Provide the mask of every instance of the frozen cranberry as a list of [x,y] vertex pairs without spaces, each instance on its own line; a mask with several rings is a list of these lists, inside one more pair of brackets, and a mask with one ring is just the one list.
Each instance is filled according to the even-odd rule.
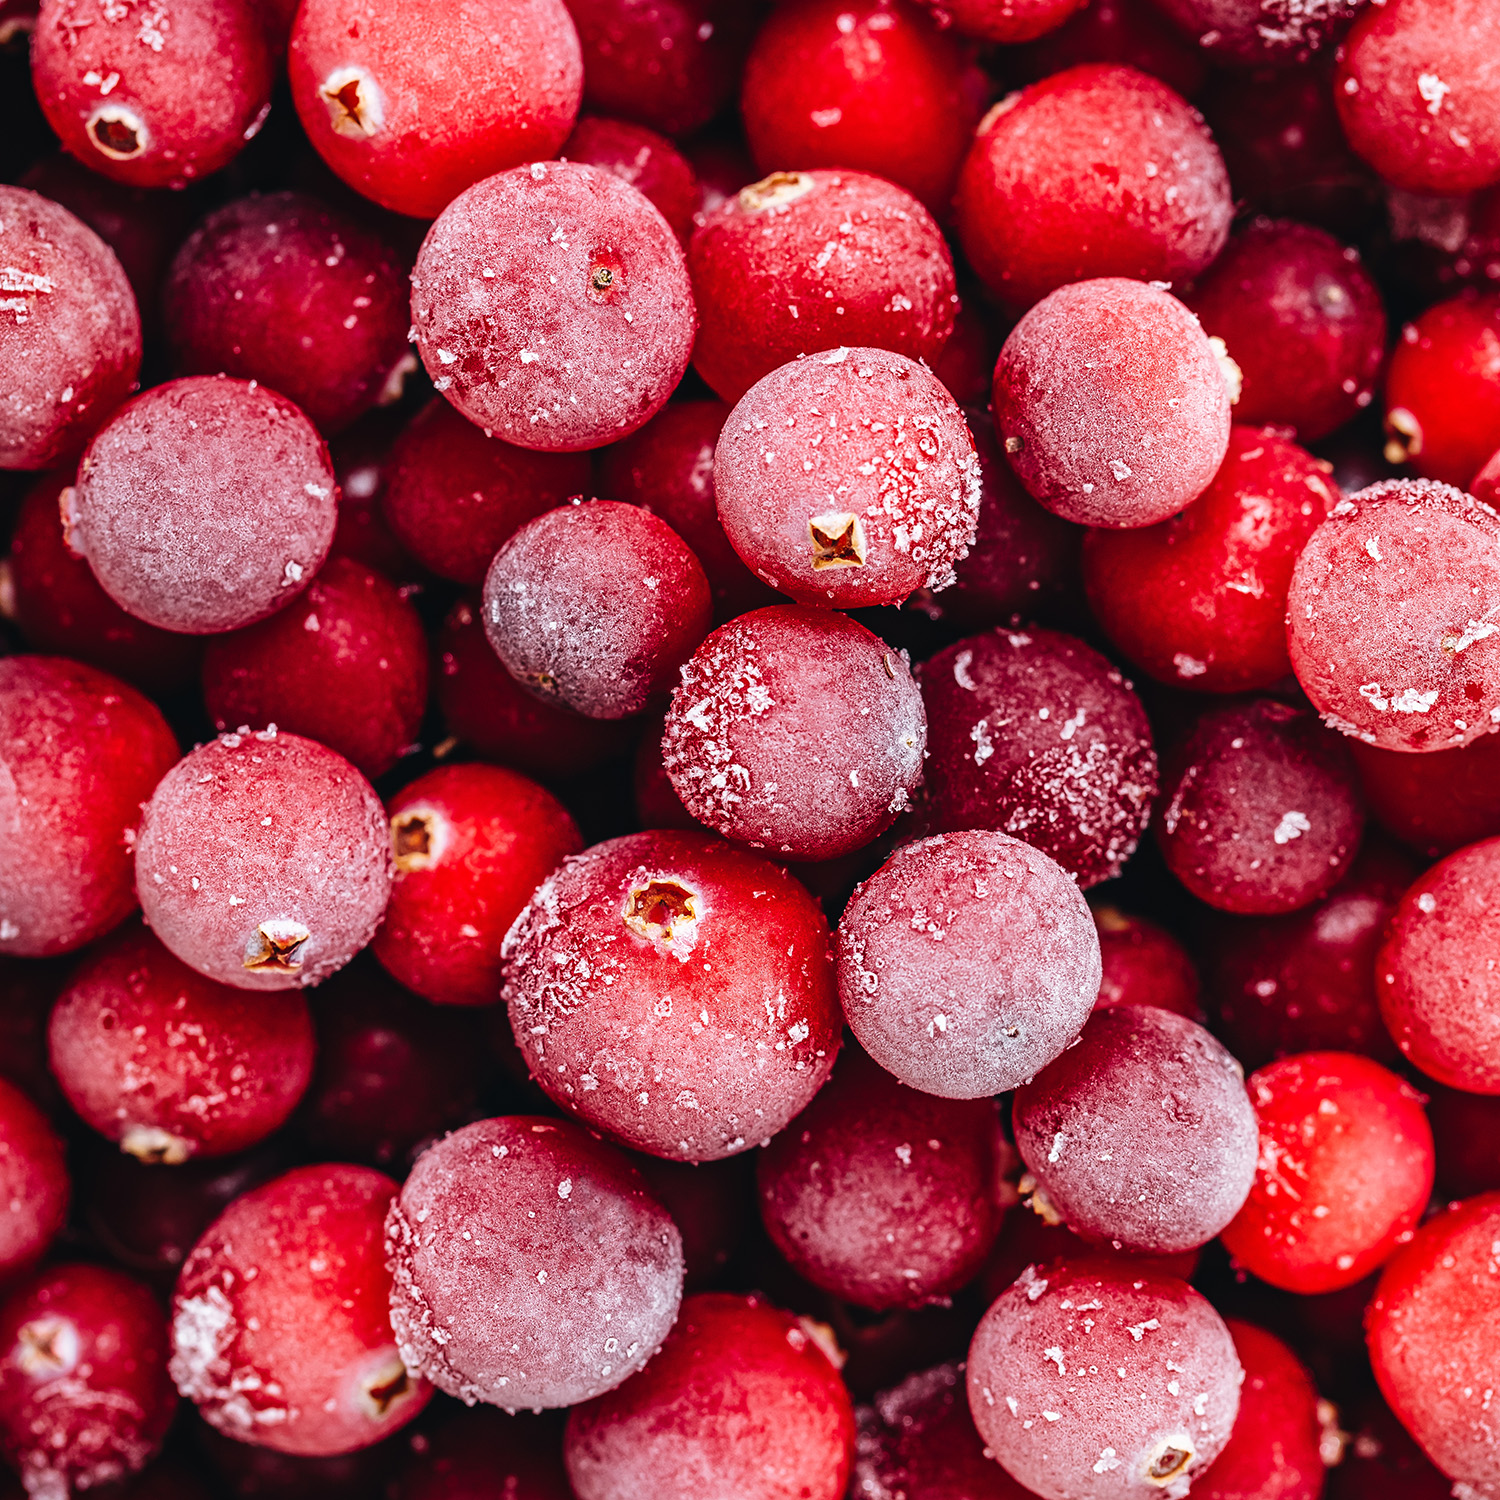
[[1415,193],[1461,195],[1500,180],[1500,87],[1488,62],[1500,44],[1500,17],[1485,0],[1396,0],[1368,8],[1341,46],[1334,95],[1344,129],[1353,148],[1390,183]]
[[1500,1194],[1489,1193],[1466,1201],[1429,1221],[1387,1266],[1366,1316],[1370,1355],[1380,1387],[1399,1419],[1446,1475],[1477,1496],[1500,1481],[1500,1462],[1484,1393],[1493,1388],[1496,1331],[1500,1324],[1494,1245],[1500,1234]]
[[0,469],[39,469],[69,457],[131,391],[141,360],[141,324],[131,287],[117,258],[95,233],[61,206],[22,188],[0,185],[0,289],[6,294],[0,314],[0,360],[11,373],[0,401]]
[[396,874],[386,918],[375,939],[374,952],[388,972],[408,988],[441,1004],[488,1005],[499,1000],[502,977],[500,950],[505,934],[543,880],[568,856],[582,851],[582,840],[568,811],[546,790],[512,771],[480,763],[436,768],[406,786],[388,803]]
[[1440,1192],[1455,1199],[1500,1189],[1500,1098],[1450,1089],[1434,1083],[1424,1083],[1427,1098],[1427,1112],[1434,1139],[1437,1179]]
[[493,1407],[478,1406],[451,1411],[436,1431],[412,1437],[410,1454],[392,1496],[397,1500],[573,1500],[561,1457],[561,1425],[552,1414],[506,1413]]
[[561,0],[482,0],[461,10],[426,0],[403,0],[354,12],[339,0],[309,0],[298,8],[290,42],[289,74],[294,104],[309,139],[328,165],[356,190],[397,212],[430,219],[475,182],[522,162],[551,157],[574,126],[583,79],[577,35]]
[[198,972],[240,989],[272,990],[319,983],[365,947],[383,915],[392,879],[389,828],[379,799],[364,778],[341,756],[311,740],[272,730],[227,734],[193,751],[162,778],[145,811],[136,850],[136,880],[147,922],[168,949]]
[[991,377],[999,345],[998,334],[989,310],[976,305],[977,291],[966,301],[960,297],[955,305],[952,331],[940,354],[929,362],[934,372],[961,405],[987,406]]
[[1227,1444],[1239,1405],[1242,1371],[1230,1333],[1209,1302],[1177,1279],[1093,1259],[1029,1270],[993,1304],[979,1324],[966,1363],[969,1403],[980,1434],[1000,1464],[1026,1487],[1049,1500],[1099,1500],[1181,1494]]
[[0,766],[3,770],[3,805],[12,857],[0,865],[0,951],[30,958],[73,951],[115,927],[136,907],[130,863],[143,803],[177,756],[177,743],[157,708],[129,686],[93,668],[57,658],[22,656],[0,660]]
[[1204,1244],[1227,1225],[1243,1204],[1256,1172],[1256,1120],[1239,1065],[1219,1042],[1194,1022],[1155,1006],[1114,1006],[1095,1011],[1078,1041],[1015,1094],[1014,1125],[1017,1146],[1050,1205],[1083,1237],[1146,1254],[1172,1253]]
[[1083,642],[1053,630],[995,630],[960,641],[924,663],[921,678],[929,725],[929,757],[922,804],[923,815],[934,830],[995,828],[1035,845],[1086,887],[1118,874],[1145,829],[1156,790],[1156,759],[1144,710],[1120,672]]
[[1227,238],[1233,208],[1225,166],[1201,117],[1165,84],[1131,67],[1092,62],[1065,70],[1004,99],[984,119],[959,178],[956,208],[960,241],[976,274],[1003,302],[1021,311],[1066,283],[1097,277],[1133,277],[1174,281],[1197,274],[1212,262]]
[[1233,238],[1208,272],[1195,285],[1186,299],[1207,333],[1223,340],[1240,371],[1242,383],[1235,419],[1248,424],[1277,423],[1294,428],[1304,442],[1313,442],[1342,425],[1371,403],[1385,355],[1386,317],[1378,288],[1359,262],[1358,251],[1341,245],[1327,232],[1305,224],[1257,219]]
[[396,1352],[387,1312],[393,1282],[384,1262],[383,1222],[397,1184],[379,1172],[359,1166],[303,1166],[240,1197],[209,1227],[184,1263],[173,1301],[171,1374],[179,1390],[212,1426],[244,1443],[307,1456],[342,1454],[368,1446],[413,1419],[425,1406],[432,1389]]
[[131,924],[94,950],[74,973],[52,1013],[48,1036],[52,1068],[70,1103],[87,1124],[141,1160],[176,1164],[196,1155],[226,1155],[251,1146],[284,1123],[307,1086],[312,1071],[314,1039],[306,1004],[299,994],[260,999],[202,977],[178,961],[144,928]]
[[1496,956],[1497,932],[1491,919],[1500,896],[1500,839],[1492,839],[1463,848],[1422,874],[1407,890],[1389,923],[1375,965],[1376,989],[1382,1014],[1402,1053],[1419,1069],[1449,1086],[1478,1093],[1500,1094],[1500,960]]
[[760,175],[740,134],[737,130],[732,134],[707,133],[684,145],[683,149],[699,180],[700,200],[694,215],[695,226],[701,226],[709,214],[744,187],[752,184]]
[[856,622],[830,612],[792,606],[773,606],[741,616],[710,634],[684,669],[666,721],[662,757],[674,787],[692,816],[723,834],[798,860],[829,859],[861,847],[890,825],[905,807],[921,773],[927,729],[922,700],[904,657]]
[[689,248],[689,266],[702,322],[694,350],[694,367],[724,400],[735,402],[760,379],[797,356],[849,345],[869,345],[930,364],[943,351],[953,325],[955,306],[953,262],[937,225],[914,198],[890,182],[856,171],[779,171],[738,191],[705,216]]
[[715,455],[714,478],[720,519],[735,549],[761,578],[801,603],[847,608],[900,603],[918,588],[943,589],[954,580],[954,565],[967,551],[974,534],[981,493],[980,467],[964,416],[942,383],[924,366],[878,348],[843,348],[788,363],[761,379],[738,403],[724,425]]
[[1106,277],[1060,288],[1030,310],[1008,337],[996,367],[993,396],[996,429],[1010,463],[1030,493],[1050,510],[1071,521],[1106,527],[1145,527],[1173,516],[1205,491],[1225,456],[1230,433],[1232,393],[1221,358],[1191,312],[1168,293],[1136,281]]
[[515,680],[537,697],[594,718],[619,719],[638,712],[667,692],[712,622],[712,604],[705,572],[681,538],[663,521],[642,508],[611,500],[561,506],[522,526],[497,552],[484,582],[485,631],[491,645]]
[[675,1224],[622,1155],[570,1122],[516,1116],[477,1122],[449,1136],[420,1157],[386,1218],[386,1244],[393,1276],[389,1315],[405,1362],[449,1394],[511,1408],[568,1406],[612,1389],[644,1366],[661,1345],[678,1312],[683,1278],[682,1241]]
[[1341,880],[1319,901],[1290,915],[1222,920],[1205,946],[1207,980],[1215,1027],[1242,1063],[1254,1068],[1286,1055],[1334,1048],[1394,1063],[1398,1056],[1377,1008],[1374,979],[1374,958],[1387,923],[1403,893],[1417,876],[1417,866],[1402,854],[1377,842],[1367,842]]
[[934,213],[946,216],[959,168],[982,105],[984,85],[959,46],[910,0],[795,0],[777,7],[759,33],[747,59],[740,108],[751,152],[763,171],[824,167],[850,168],[874,174],[910,191]]
[[332,540],[337,514],[336,486],[327,450],[312,424],[291,402],[255,384],[212,375],[172,381],[138,397],[113,417],[92,441],[81,462],[77,486],[62,497],[68,543],[88,563],[109,596],[131,614],[165,630],[210,634],[252,624],[290,603],[321,564]]
[[1330,727],[1390,751],[1430,751],[1468,744],[1500,721],[1500,643],[1489,640],[1500,630],[1490,619],[1500,602],[1500,519],[1465,493],[1428,481],[1392,480],[1358,491],[1318,528],[1298,558],[1288,593],[1287,636],[1290,659],[1302,688]]
[[692,234],[694,215],[699,203],[699,186],[691,165],[670,141],[652,129],[624,120],[587,116],[580,118],[574,131],[557,153],[561,158],[611,171],[644,194],[661,213],[684,245]]
[[343,427],[376,402],[397,362],[406,355],[409,314],[398,253],[363,225],[301,193],[285,192],[237,199],[210,216],[176,253],[163,293],[168,335],[177,369],[183,374],[226,374],[260,381],[293,401],[326,433]]
[[999,1192],[1003,1147],[996,1107],[990,1099],[939,1099],[904,1086],[856,1049],[845,1053],[829,1082],[808,1107],[759,1153],[757,1168],[761,1217],[774,1243],[798,1273],[849,1302],[876,1309],[922,1305],[949,1294],[973,1278],[991,1248],[1002,1214]]
[[9,574],[14,596],[14,619],[30,646],[39,651],[66,656],[117,675],[148,692],[161,693],[179,690],[197,677],[200,645],[195,638],[163,631],[128,614],[104,592],[89,567],[66,544],[60,512],[60,496],[73,475],[54,472],[40,478],[22,502],[12,537]]
[[700,833],[655,831],[614,839],[568,861],[540,887],[506,939],[506,998],[517,1042],[536,1081],[555,1101],[593,1127],[651,1154],[698,1162],[735,1154],[773,1135],[807,1104],[831,1071],[841,1029],[825,918],[800,883],[765,860]]
[[662,728],[665,715],[651,715],[638,742],[632,766],[631,789],[637,821],[643,829],[680,829],[702,831],[704,827],[685,808],[666,771],[662,754]]
[[546,780],[586,773],[629,748],[632,725],[624,721],[593,720],[541,702],[513,679],[490,647],[484,633],[479,599],[455,604],[438,638],[439,669],[434,692],[450,733],[482,755]]
[[436,386],[469,420],[519,446],[550,451],[573,451],[601,446],[639,428],[663,405],[687,367],[696,323],[691,286],[681,247],[667,222],[645,196],[610,172],[582,164],[538,162],[487,178],[453,200],[428,232],[413,273],[412,313],[418,350]]
[[120,1271],[79,1263],[43,1269],[13,1289],[0,1310],[0,1452],[19,1470],[29,1496],[62,1497],[128,1477],[142,1470],[161,1448],[177,1402],[167,1375],[167,1329],[162,1311],[150,1289]]
[[1199,977],[1191,956],[1173,934],[1146,918],[1122,912],[1113,906],[1101,905],[1092,908],[1101,951],[1102,976],[1095,1006],[1101,1008],[1119,1005],[1155,1005],[1195,1021],[1199,1018]]
[[949,1098],[976,1099],[1016,1087],[1073,1042],[1094,1005],[1100,978],[1099,942],[1086,904],[1068,874],[1042,852],[1004,834],[971,830],[908,843],[854,893],[840,923],[837,945],[839,990],[846,1017],[860,1042],[879,1064],[914,1089]]
[[1214,61],[1227,66],[1247,67],[1264,64],[1285,66],[1307,61],[1312,54],[1330,47],[1371,0],[1153,0],[1184,34],[1196,41]]
[[1170,519],[1153,526],[1123,530],[1092,529],[1084,538],[1084,583],[1096,619],[1117,648],[1152,678],[1207,693],[1265,689],[1290,674],[1285,622],[1287,592],[1298,553],[1342,497],[1327,465],[1273,429],[1234,425],[1223,464],[1200,497]]
[[660,1352],[642,1372],[618,1390],[574,1410],[565,1435],[566,1471],[579,1500],[812,1500],[842,1500],[850,1468],[855,1425],[849,1397],[825,1348],[796,1318],[756,1298],[710,1293],[689,1298]]
[[1487,734],[1461,748],[1414,756],[1398,751],[1378,749],[1355,740],[1351,745],[1372,818],[1389,832],[1414,849],[1431,856],[1445,855],[1464,845],[1500,834],[1500,738]]
[[628,0],[566,0],[579,34],[584,59],[586,100],[591,109],[635,120],[672,136],[689,134],[712,119],[732,97],[738,80],[744,47],[758,15],[735,0]]
[[681,1162],[629,1152],[630,1160],[653,1193],[668,1210],[682,1235],[686,1289],[693,1290],[716,1279],[738,1249],[753,1215],[753,1161],[749,1155],[702,1163]]
[[140,11],[134,5],[103,8],[78,0],[43,0],[32,46],[32,74],[38,100],[65,148],[94,171],[136,187],[179,187],[226,166],[257,132],[270,109],[273,69],[258,7],[249,0],[175,0]]
[[1037,81],[1080,64],[1101,62],[1127,65],[1162,81],[1186,99],[1199,94],[1208,73],[1199,46],[1182,38],[1147,0],[1092,0],[1061,26],[1007,56],[1019,65],[1015,75],[1025,81]]
[[1230,1439],[1207,1473],[1194,1480],[1193,1493],[1199,1500],[1320,1500],[1325,1482],[1324,1438],[1319,1395],[1309,1371],[1286,1344],[1263,1328],[1231,1318],[1227,1322],[1244,1374],[1239,1409]]
[[205,705],[219,730],[270,725],[318,740],[344,756],[369,777],[380,776],[410,749],[417,736],[426,702],[429,651],[419,616],[402,591],[371,570],[349,559],[333,559],[323,568],[296,604],[253,626],[210,640],[203,659]]
[[0,1077],[0,1206],[0,1284],[39,1260],[63,1224],[70,1196],[70,1182],[63,1146],[39,1108],[15,1085]]
[[600,491],[608,497],[644,506],[678,533],[704,567],[718,619],[723,620],[776,601],[775,592],[751,573],[724,533],[716,508],[713,465],[717,441],[731,408],[718,400],[685,400],[672,402],[637,433],[600,453]]
[[393,535],[379,507],[394,439],[388,415],[378,409],[367,414],[329,444],[339,492],[337,527],[328,558],[347,557],[401,583],[416,582],[421,573],[418,565]]
[[953,26],[960,34],[982,40],[1012,44],[1026,42],[1057,28],[1084,4],[1086,0],[917,0],[932,12],[940,26]]
[[1500,294],[1465,294],[1429,309],[1405,328],[1394,350],[1386,382],[1386,456],[1393,462],[1408,462],[1416,474],[1464,488],[1500,444]]

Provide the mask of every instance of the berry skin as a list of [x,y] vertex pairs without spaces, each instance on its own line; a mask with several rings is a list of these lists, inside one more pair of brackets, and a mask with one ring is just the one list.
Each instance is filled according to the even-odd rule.
[[1095,1008],[1123,1005],[1152,1004],[1195,1021],[1200,1018],[1200,982],[1193,959],[1174,935],[1150,920],[1104,904],[1092,907],[1101,950],[1102,976]]
[[588,116],[580,118],[573,132],[558,152],[560,158],[609,170],[642,192],[659,210],[685,246],[691,236],[700,196],[699,183],[688,161],[671,142],[657,132],[625,120]]
[[1254,1074],[1246,1083],[1260,1124],[1260,1160],[1248,1200],[1221,1237],[1236,1262],[1272,1285],[1303,1294],[1337,1291],[1365,1279],[1410,1237],[1428,1203],[1434,1176],[1433,1143],[1420,1094],[1376,1062],[1349,1053],[1311,1052],[1283,1059]]
[[583,850],[582,838],[565,808],[546,790],[514,772],[482,763],[439,767],[407,785],[388,804],[396,874],[385,919],[372,944],[375,955],[394,979],[437,1004],[488,1005],[499,1001],[502,980],[501,946],[507,931],[543,880],[567,857]]
[[6,1282],[38,1261],[64,1223],[70,1196],[70,1181],[62,1143],[37,1105],[10,1081],[0,1078],[0,1206],[0,1282]]

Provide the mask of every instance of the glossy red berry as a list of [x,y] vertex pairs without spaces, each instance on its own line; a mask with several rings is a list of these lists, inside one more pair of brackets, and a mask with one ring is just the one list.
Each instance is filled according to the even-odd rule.
[[6,1282],[38,1261],[62,1227],[70,1198],[70,1180],[62,1143],[37,1105],[12,1082],[0,1077],[0,1207],[0,1282]]

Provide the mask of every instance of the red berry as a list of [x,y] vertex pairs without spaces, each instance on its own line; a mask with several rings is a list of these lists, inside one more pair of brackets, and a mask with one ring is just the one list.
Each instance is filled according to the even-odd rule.
[[1157,765],[1146,715],[1128,683],[1110,663],[1083,642],[1053,630],[995,630],[954,643],[922,665],[921,682],[929,720],[929,758],[921,806],[926,822],[937,831],[991,828],[1022,838],[1056,861],[1085,888],[1118,874],[1144,831],[1157,787]]
[[1307,61],[1311,55],[1330,48],[1350,21],[1366,7],[1370,0],[1156,0],[1162,11],[1220,65],[1244,67],[1270,63],[1284,67]]
[[342,757],[315,742],[270,729],[253,734],[229,733],[190,753],[162,778],[144,814],[136,854],[136,881],[147,923],[174,955],[200,973],[239,989],[271,990],[316,984],[340,968],[369,942],[383,914],[392,880],[389,827],[378,797],[365,779]]
[[838,928],[838,984],[846,1018],[861,1043],[876,1061],[912,1088],[949,1098],[976,1099],[1008,1090],[1025,1081],[1072,1043],[1090,1014],[1100,984],[1099,946],[1088,908],[1067,873],[1037,849],[1000,833],[971,830],[906,844],[853,894]]
[[534,162],[481,181],[450,203],[426,236],[413,273],[412,316],[421,357],[438,390],[475,424],[517,445],[547,451],[573,451],[601,446],[639,428],[664,404],[687,367],[697,320],[683,249],[664,218],[641,193],[608,171],[579,164]]
[[133,388],[141,358],[141,324],[130,285],[116,256],[93,231],[58,204],[22,188],[0,185],[0,286],[5,294],[4,317],[0,324],[0,360],[10,372],[0,404],[0,469],[40,469],[70,457]]
[[422,1155],[392,1205],[386,1223],[387,1256],[394,1275],[389,1312],[404,1361],[451,1395],[515,1409],[573,1405],[614,1388],[641,1368],[659,1348],[678,1312],[683,1278],[682,1241],[674,1222],[620,1153],[570,1122],[523,1116],[479,1121],[445,1138]]
[[842,1500],[852,1458],[854,1419],[848,1394],[824,1348],[796,1318],[755,1298],[708,1292],[688,1299],[666,1343],[645,1370],[618,1390],[574,1410],[565,1437],[566,1471],[579,1500]]
[[376,573],[349,559],[332,559],[294,605],[251,627],[210,640],[203,659],[203,685],[206,708],[221,732],[237,726],[264,727],[270,725],[315,739],[341,754],[371,778],[383,774],[411,749],[419,730],[426,701],[429,651],[419,616],[402,591]]
[[381,1173],[358,1166],[303,1166],[236,1199],[207,1230],[185,1262],[173,1299],[171,1378],[211,1426],[243,1443],[309,1456],[342,1454],[370,1445],[418,1416],[432,1392],[424,1379],[402,1362],[393,1339],[387,1310],[393,1282],[383,1259],[383,1221],[397,1185]]
[[931,364],[947,344],[955,313],[952,259],[936,223],[911,195],[881,178],[850,170],[779,171],[729,196],[704,216],[689,248],[689,266],[702,322],[694,349],[694,367],[724,400],[736,402],[759,380],[795,357],[850,345],[868,345]]
[[63,493],[67,543],[87,560],[107,594],[129,613],[163,629],[192,633],[213,633],[238,628],[270,615],[297,596],[324,560],[334,533],[338,500],[328,450],[310,422],[291,402],[257,385],[214,375],[171,381],[138,397],[114,416],[92,441],[82,460],[76,488]]
[[48,1032],[52,1068],[71,1104],[87,1124],[141,1160],[177,1164],[195,1155],[227,1155],[257,1143],[287,1120],[313,1073],[314,1039],[306,1003],[299,994],[260,998],[206,979],[179,962],[146,930],[133,924],[108,939],[76,969],[53,1010]]
[[116,927],[136,907],[131,861],[143,803],[177,758],[177,742],[157,708],[133,689],[94,668],[57,658],[19,655],[0,662],[0,761],[4,790],[1,796],[13,857],[0,864],[0,951],[31,958],[73,951]]
[[735,1154],[769,1138],[808,1103],[831,1071],[841,1029],[825,918],[800,883],[768,861],[704,834],[657,831],[614,839],[568,861],[540,887],[506,939],[506,997],[517,1042],[537,1083],[564,1109],[638,1150],[698,1162]]
[[1434,857],[1500,833],[1500,740],[1486,733],[1462,748],[1415,756],[1398,751],[1378,749],[1355,740],[1351,746],[1372,818],[1394,836],[1418,851]]
[[526,161],[549,158],[574,127],[583,80],[578,38],[561,0],[482,0],[461,11],[425,0],[402,0],[354,13],[340,0],[309,0],[298,8],[290,42],[289,75],[293,100],[309,139],[328,165],[356,190],[397,212],[430,219],[476,181]]
[[956,206],[959,237],[973,269],[992,293],[1019,312],[1066,283],[1099,277],[1134,277],[1172,282],[1197,274],[1209,265],[1226,241],[1233,208],[1225,166],[1201,117],[1165,84],[1132,67],[1092,62],[1053,75],[994,106],[981,124],[959,179]]
[[324,433],[342,429],[377,401],[397,363],[406,355],[409,314],[401,262],[395,250],[363,225],[303,194],[288,192],[237,199],[208,217],[176,254],[162,294],[176,370],[184,374],[227,374],[261,382],[295,402]]
[[861,847],[889,826],[906,806],[920,776],[927,728],[921,698],[905,659],[861,625],[831,611],[775,605],[740,617],[712,632],[684,668],[666,720],[662,752],[668,775],[690,815],[725,835],[800,861],[833,858]]
[[0,1309],[0,1449],[20,1473],[28,1493],[35,1497],[65,1496],[135,1475],[159,1452],[177,1403],[167,1372],[167,1328],[155,1295],[143,1284],[119,1271],[85,1264],[68,1264],[39,1271],[13,1288]]
[[1154,526],[1124,530],[1093,529],[1084,537],[1084,583],[1096,619],[1117,648],[1156,680],[1197,691],[1230,692],[1269,688],[1290,673],[1285,621],[1287,592],[1298,553],[1342,496],[1326,465],[1273,429],[1233,426],[1225,460],[1203,493],[1178,514]]
[[0,1282],[6,1282],[39,1260],[64,1223],[70,1196],[70,1182],[63,1145],[38,1107],[12,1083],[0,1077],[0,1206]]
[[630,1152],[629,1160],[674,1219],[682,1236],[686,1289],[693,1290],[716,1279],[738,1249],[753,1215],[753,1162],[750,1156],[730,1157],[717,1162],[687,1163]]
[[594,718],[617,719],[636,713],[667,693],[712,622],[712,605],[705,573],[683,540],[664,522],[642,508],[611,500],[561,506],[519,528],[494,557],[484,583],[485,632],[494,650],[516,681],[537,697]]
[[1099,905],[1092,908],[1101,951],[1102,975],[1095,1009],[1121,1005],[1155,1005],[1194,1021],[1200,1019],[1199,978],[1193,959],[1174,935],[1150,920],[1122,912],[1112,906]]
[[39,102],[66,149],[92,170],[133,186],[180,188],[227,165],[258,131],[270,108],[274,72],[258,7],[249,0],[178,0],[142,11],[131,5],[102,9],[79,0],[43,0],[32,47],[32,76]]
[[[1195,39],[1192,43],[1181,37],[1148,0],[1092,0],[1060,27],[1010,55],[1018,63],[1017,76],[1024,81],[1037,81],[1080,64],[1101,62],[1127,65],[1162,81],[1184,98],[1195,98],[1202,90],[1208,72]],[[1216,76],[1215,88],[1223,87],[1224,79]]]
[[740,106],[750,150],[763,171],[825,167],[852,168],[892,181],[921,199],[933,213],[946,216],[959,167],[981,108],[985,85],[955,40],[943,34],[918,5],[899,0],[795,0],[777,7],[758,34],[746,64]]
[[639,190],[654,204],[684,244],[691,236],[700,195],[698,181],[689,162],[668,139],[643,125],[591,115],[580,118],[573,132],[557,153],[560,158],[608,170]]
[[1084,4],[1086,0],[917,0],[932,11],[940,25],[950,25],[963,35],[984,40],[1010,44],[1026,42],[1057,28]]
[[388,803],[397,874],[386,916],[372,946],[383,967],[404,986],[440,1004],[489,1005],[499,1000],[502,979],[501,946],[506,933],[544,879],[567,857],[584,848],[578,830],[565,808],[545,789],[509,770],[482,764],[441,766],[410,783]]
[[1191,311],[1164,291],[1123,278],[1105,278],[1060,288],[1032,307],[1006,340],[995,370],[993,397],[996,430],[1015,473],[1037,501],[1065,519],[1089,525],[1122,528],[1149,526],[1176,514],[1205,491],[1223,461],[1229,440],[1232,394],[1218,354]]

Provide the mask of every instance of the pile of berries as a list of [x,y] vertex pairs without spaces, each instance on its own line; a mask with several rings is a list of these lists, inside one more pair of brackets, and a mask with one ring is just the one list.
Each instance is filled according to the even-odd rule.
[[0,1081],[0,1500],[1183,1500],[1500,1500],[1500,0],[0,0]]

